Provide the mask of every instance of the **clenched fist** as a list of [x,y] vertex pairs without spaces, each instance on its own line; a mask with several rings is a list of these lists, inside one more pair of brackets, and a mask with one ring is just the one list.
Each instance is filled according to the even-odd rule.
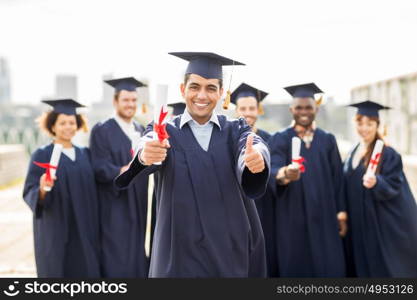
[[171,147],[167,139],[165,139],[162,143],[158,140],[154,140],[148,141],[144,143],[144,146],[140,154],[140,161],[146,165],[148,166],[156,163],[163,162],[165,159],[167,155],[167,149]]
[[45,197],[48,191],[47,189],[51,190],[50,189],[54,186],[54,183],[57,178],[54,176],[51,181],[46,180],[46,174],[43,174],[40,178],[39,186],[40,184],[39,194],[40,200],[43,200]]
[[376,184],[377,183],[377,179],[375,175],[371,174],[365,174],[363,177],[363,186],[368,189],[369,189],[373,188]]
[[288,179],[290,182],[299,180],[301,175],[301,174],[300,170],[298,166],[293,166],[295,165],[291,164],[289,165],[288,165],[284,172],[286,179]]
[[262,172],[265,168],[265,166],[264,159],[262,155],[258,150],[253,147],[253,143],[254,135],[250,134],[247,138],[246,144],[246,148],[245,152],[244,157],[245,166],[249,169],[251,173],[258,173]]

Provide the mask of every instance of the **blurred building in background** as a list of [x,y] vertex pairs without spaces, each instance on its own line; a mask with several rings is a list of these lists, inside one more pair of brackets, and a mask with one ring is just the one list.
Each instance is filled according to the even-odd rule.
[[10,76],[10,72],[7,60],[4,58],[0,58],[0,104],[9,103],[10,103],[11,99],[11,91]]
[[68,98],[77,99],[78,91],[77,81],[77,77],[73,75],[57,75],[55,79],[55,96],[57,99]]
[[[390,106],[392,109],[381,113],[382,122],[387,128],[387,139],[401,154],[417,155],[417,72],[414,73],[388,79],[356,87],[351,90],[351,96],[352,102],[357,102],[368,99],[379,103],[386,106]],[[350,114],[352,118],[355,111],[353,108]],[[354,134],[352,129],[350,135]]]
[[98,103],[101,105],[105,105],[109,107],[111,107],[114,93],[114,88],[112,87],[108,84],[103,81],[108,80],[114,79],[112,74],[104,74],[102,77],[102,83],[101,81],[102,87],[102,97],[101,102]]

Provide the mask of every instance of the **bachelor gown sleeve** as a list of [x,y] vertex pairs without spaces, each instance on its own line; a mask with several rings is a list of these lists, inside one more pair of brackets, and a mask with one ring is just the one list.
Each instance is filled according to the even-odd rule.
[[95,174],[95,177],[98,182],[105,183],[111,183],[114,179],[120,172],[121,166],[114,165],[111,161],[110,141],[108,141],[105,132],[104,127],[99,124],[97,124],[92,130],[90,138],[90,149],[93,169]]
[[270,138],[271,138],[271,134],[270,134],[267,132],[263,130],[259,129],[258,128],[257,134],[267,143],[268,143]]
[[269,145],[271,156],[271,178],[274,178],[274,182],[276,182],[275,178],[278,172],[278,170],[287,165],[287,160],[288,146],[286,140],[283,135],[282,133],[277,133],[271,137],[269,141]]
[[334,194],[336,198],[336,203],[338,212],[346,211],[346,201],[343,187],[344,183],[343,176],[343,167],[339,151],[335,137],[332,135],[330,135],[331,145],[330,154],[329,152],[330,158],[330,163],[332,175],[333,182]]
[[40,177],[45,173],[45,169],[41,168],[37,166],[33,163],[34,161],[44,163],[49,161],[47,157],[42,152],[42,150],[38,149],[33,154],[30,160],[28,171],[24,185],[23,196],[24,201],[28,204],[36,218],[40,218],[42,216],[42,212],[43,208],[47,207],[50,201],[50,192],[46,193],[46,195],[41,204],[40,202],[39,195],[40,184],[39,186]]
[[238,153],[238,161],[236,170],[237,178],[239,178],[243,189],[247,196],[254,199],[262,196],[265,192],[267,183],[269,179],[270,171],[270,155],[268,147],[266,143],[259,136],[255,134],[254,138],[253,147],[259,151],[263,157],[265,164],[265,168],[262,172],[254,174],[245,166],[244,161],[244,156],[246,148],[246,142],[247,138],[252,132],[250,126],[249,127],[243,119],[239,119],[238,122],[239,134],[237,146],[236,153]]
[[381,170],[380,174],[376,174],[377,181],[376,185],[371,189],[375,196],[375,199],[382,201],[390,200],[395,197],[400,193],[401,187],[404,182],[403,168],[401,156],[391,148],[385,147],[382,156],[382,162]]
[[145,141],[152,139],[151,134],[153,130],[153,125],[151,122],[147,127],[142,137],[141,137],[137,152],[130,164],[129,169],[115,178],[114,183],[117,189],[126,189],[131,183],[136,176],[141,176],[139,177],[148,176],[157,171],[163,164],[159,165],[155,165],[149,166],[144,165],[139,162],[139,156],[143,148]]

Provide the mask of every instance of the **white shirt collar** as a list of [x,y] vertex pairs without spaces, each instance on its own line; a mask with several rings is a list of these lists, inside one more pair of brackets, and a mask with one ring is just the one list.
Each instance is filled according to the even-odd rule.
[[211,122],[215,124],[221,129],[220,123],[219,122],[218,117],[215,111],[213,110],[210,120],[206,123],[202,125],[195,121],[189,113],[187,109],[185,109],[183,114],[181,116],[180,125],[180,129],[187,123],[191,121],[192,121],[201,126],[206,125]]
[[119,116],[115,112],[114,118],[118,124],[122,129],[122,130],[126,132],[131,132],[129,131],[135,130],[133,121],[132,119],[129,123],[124,120]]

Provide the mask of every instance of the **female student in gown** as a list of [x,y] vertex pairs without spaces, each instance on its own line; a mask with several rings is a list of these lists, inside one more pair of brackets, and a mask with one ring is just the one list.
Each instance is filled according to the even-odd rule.
[[351,268],[358,277],[417,277],[417,212],[416,203],[404,174],[401,155],[385,143],[379,160],[378,165],[375,175],[365,175],[377,140],[382,138],[378,131],[380,123],[378,111],[388,108],[371,101],[366,101],[350,105],[358,109],[355,119],[356,130],[361,140],[353,149],[344,164],[344,172],[350,229],[348,236],[348,250]]
[[[76,108],[82,105],[71,99],[62,99],[58,100],[43,101],[54,108],[40,117],[38,121],[41,129],[45,130],[52,138],[51,143],[36,150],[32,155],[24,187],[23,196],[24,200],[33,211],[33,221],[35,256],[38,277],[56,277],[60,278],[71,277],[100,277],[99,268],[99,232],[97,198],[95,181],[88,149],[72,145],[72,139],[78,130],[86,128],[86,121],[82,116],[76,113]],[[47,174],[50,170],[49,164],[54,146],[54,144],[61,144],[63,148],[56,171],[56,175],[51,180],[47,180]]]

